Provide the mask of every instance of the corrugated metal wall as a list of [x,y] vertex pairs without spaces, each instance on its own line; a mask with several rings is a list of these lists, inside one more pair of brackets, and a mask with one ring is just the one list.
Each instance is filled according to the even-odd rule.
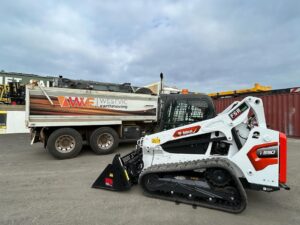
[[[296,93],[290,93],[274,94],[259,96],[263,101],[267,124],[271,130],[272,129],[280,131],[286,134],[287,136],[300,138],[300,92]],[[245,97],[233,97],[231,98],[215,99],[214,101],[217,112],[218,113],[222,111],[233,102],[243,99]]]

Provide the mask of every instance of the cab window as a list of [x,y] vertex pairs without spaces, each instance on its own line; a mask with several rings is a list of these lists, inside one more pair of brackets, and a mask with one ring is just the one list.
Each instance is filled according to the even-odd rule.
[[209,106],[207,102],[206,101],[197,99],[198,100],[192,99],[181,99],[179,100],[175,100],[171,102],[167,110],[166,109],[165,124],[164,129],[169,129],[180,126],[200,121],[207,119],[207,116],[209,112]]

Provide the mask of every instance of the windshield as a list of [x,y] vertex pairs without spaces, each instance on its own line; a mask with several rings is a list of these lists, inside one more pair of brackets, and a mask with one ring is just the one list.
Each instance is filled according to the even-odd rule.
[[165,115],[164,117],[165,119],[164,130],[173,128],[200,121],[207,119],[207,115],[209,114],[209,107],[208,103],[204,100],[194,99],[182,99],[178,100],[173,100],[165,111]]

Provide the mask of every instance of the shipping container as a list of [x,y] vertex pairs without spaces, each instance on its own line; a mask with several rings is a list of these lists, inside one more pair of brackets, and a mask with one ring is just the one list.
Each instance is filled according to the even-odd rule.
[[[267,93],[263,93],[257,94],[251,93],[252,96],[260,97],[263,101],[266,118],[267,126],[272,129],[281,131],[290,137],[300,138],[300,92],[293,92],[295,88],[285,89],[288,91],[275,91]],[[242,96],[233,96],[225,98],[220,98],[214,99],[214,103],[216,108],[217,113],[222,111],[229,105],[233,102],[241,100],[246,96],[244,95]]]

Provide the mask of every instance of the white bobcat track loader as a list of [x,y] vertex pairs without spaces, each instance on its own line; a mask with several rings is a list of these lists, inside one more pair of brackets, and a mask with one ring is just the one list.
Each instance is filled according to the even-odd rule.
[[217,209],[234,213],[240,213],[246,208],[247,200],[245,189],[251,189],[269,192],[278,190],[282,188],[289,190],[287,184],[287,143],[285,134],[267,128],[262,100],[255,97],[247,97],[240,101],[232,104],[216,117],[146,136],[138,141],[136,150],[122,157],[118,154],[102,173],[94,183],[92,187],[120,191],[129,189],[134,184],[139,183],[147,196],[183,203]]

